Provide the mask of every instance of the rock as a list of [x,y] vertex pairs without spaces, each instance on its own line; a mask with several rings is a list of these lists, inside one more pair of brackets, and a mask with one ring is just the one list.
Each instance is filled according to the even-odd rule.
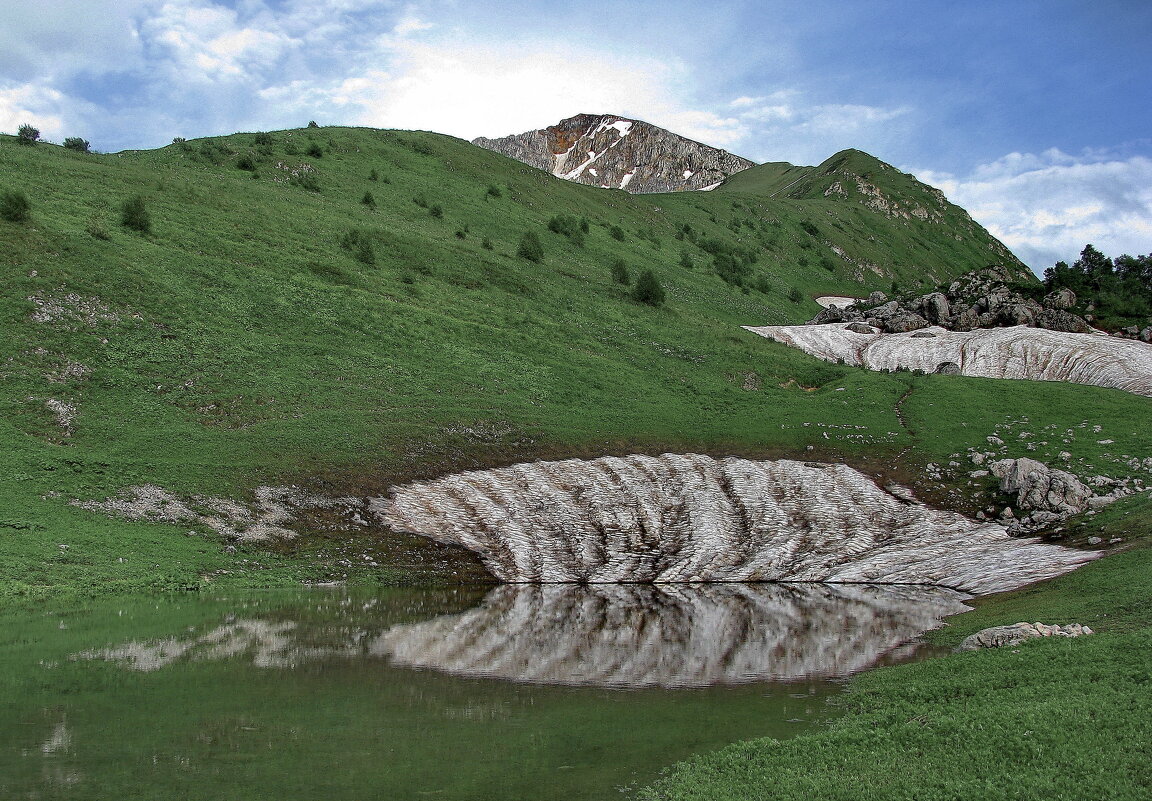
[[989,466],[993,474],[1000,479],[1000,488],[1003,492],[1017,495],[1017,506],[1025,510],[1049,512],[1055,512],[1064,517],[1081,512],[1087,507],[1088,498],[1093,496],[1092,490],[1071,473],[1049,467],[1032,459],[1004,459]]
[[874,291],[867,297],[867,305],[872,306],[882,304],[887,301],[887,296],[884,292],[878,291]]
[[968,651],[990,648],[1018,645],[1028,640],[1054,636],[1067,637],[1077,637],[1094,633],[1089,627],[1074,623],[1064,626],[1022,622],[1017,624],[987,628],[968,637],[961,644],[957,650]]
[[911,312],[901,310],[901,311],[886,318],[883,322],[883,330],[887,333],[904,333],[924,328],[928,326],[928,321],[918,314]]
[[666,454],[534,463],[460,474],[394,488],[391,497],[370,500],[370,510],[388,527],[471,548],[498,579],[515,582],[590,582],[813,581],[935,584],[975,593],[1002,591],[1065,572],[1097,555],[1009,537],[1003,527],[902,500],[846,465]]
[[936,334],[930,331],[922,330],[918,330],[911,334],[912,338],[935,338]]
[[878,332],[873,328],[864,323],[858,322],[854,322],[844,327],[844,330],[861,334],[874,334]]
[[1030,306],[1024,303],[1009,303],[996,307],[996,320],[1000,325],[1009,326],[1031,326],[1035,324],[1037,313]]
[[1138,337],[1140,340],[1146,343],[1152,343],[1152,325],[1141,330]]
[[957,363],[948,361],[940,363],[936,368],[934,372],[941,375],[961,375],[961,368]]
[[1036,327],[1043,328],[1048,330],[1075,333],[1091,333],[1091,326],[1084,319],[1067,311],[1050,309],[1044,309],[1036,318],[1035,323]]
[[951,308],[948,298],[942,293],[936,292],[923,296],[921,305],[923,317],[931,323],[938,325],[946,325],[951,315]]
[[1077,296],[1071,289],[1063,288],[1054,291],[1048,295],[1043,299],[1042,304],[1046,309],[1062,310],[1066,310],[1075,306],[1077,302]]
[[1092,536],[1087,539],[1088,545],[1098,545],[1103,542],[1102,538],[1096,536]]

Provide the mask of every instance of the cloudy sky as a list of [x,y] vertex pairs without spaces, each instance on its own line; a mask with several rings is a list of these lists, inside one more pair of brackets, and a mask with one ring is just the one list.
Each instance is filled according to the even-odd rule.
[[1110,255],[1152,253],[1152,3],[1142,0],[743,0],[571,3],[535,0],[76,0],[4,0],[0,13],[0,132],[31,121],[50,142],[80,135],[101,151],[161,146],[176,136],[194,137],[301,126],[307,122],[426,129],[468,138],[523,132],[580,112],[614,113],[643,119],[756,160],[815,164],[843,147],[861,148],[941,188],[1037,270],[1074,257],[1088,241]]

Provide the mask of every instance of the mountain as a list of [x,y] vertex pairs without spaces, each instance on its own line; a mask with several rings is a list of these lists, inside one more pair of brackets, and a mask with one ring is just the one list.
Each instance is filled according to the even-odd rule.
[[543,129],[494,139],[476,138],[472,144],[498,152],[567,180],[603,188],[621,189],[637,194],[713,189],[731,175],[754,166],[754,162],[678,135],[643,121],[612,115],[580,114]]

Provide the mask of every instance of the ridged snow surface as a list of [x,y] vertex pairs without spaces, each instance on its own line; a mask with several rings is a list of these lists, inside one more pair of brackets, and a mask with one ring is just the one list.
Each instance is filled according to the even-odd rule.
[[866,669],[886,655],[899,656],[903,645],[925,630],[938,626],[941,618],[967,610],[963,595],[940,588],[845,585],[718,584],[712,585],[505,585],[491,592],[477,608],[424,622],[391,627],[371,647],[390,656],[393,664],[463,675],[536,683],[625,687],[691,687],[759,681],[841,677]]
[[473,549],[496,578],[509,582],[694,582],[791,581],[932,584],[979,594],[1001,591],[1066,572],[1092,558],[1092,554],[1009,537],[1003,527],[900,499],[846,465],[666,454],[520,464],[505,468],[462,473],[394,488],[390,500],[379,499],[369,504],[383,522],[395,528]]
[[817,357],[833,362],[843,359],[846,364],[875,370],[903,368],[935,372],[942,363],[956,364],[963,376],[1058,381],[1107,387],[1152,397],[1152,344],[1101,334],[1078,334],[1021,326],[953,332],[936,326],[904,334],[860,333],[847,330],[843,323],[819,325],[744,327],[750,331],[798,348]]

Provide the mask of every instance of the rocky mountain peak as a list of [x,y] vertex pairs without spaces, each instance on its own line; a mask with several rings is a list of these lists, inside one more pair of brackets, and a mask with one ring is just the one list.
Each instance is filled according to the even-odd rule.
[[754,162],[680,136],[646,122],[613,115],[579,114],[543,129],[494,139],[479,137],[472,144],[498,152],[571,181],[606,188],[621,189],[633,193],[651,193],[713,189],[732,174],[754,166]]

